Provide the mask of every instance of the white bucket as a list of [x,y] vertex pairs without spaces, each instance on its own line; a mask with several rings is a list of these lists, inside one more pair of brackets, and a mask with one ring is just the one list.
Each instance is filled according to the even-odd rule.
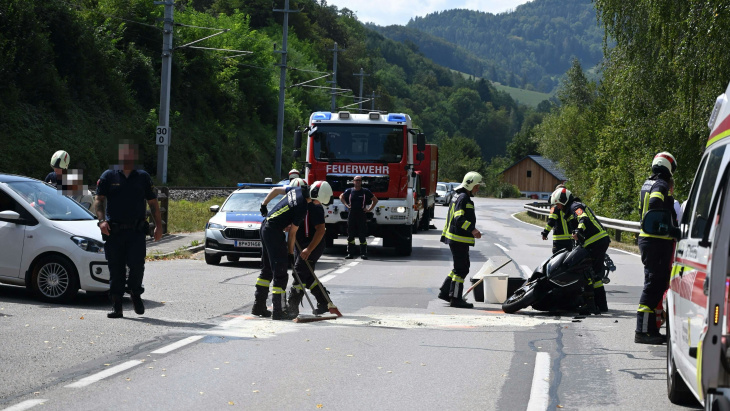
[[507,299],[508,274],[494,273],[496,274],[484,275],[485,297],[485,302],[495,304],[501,304]]

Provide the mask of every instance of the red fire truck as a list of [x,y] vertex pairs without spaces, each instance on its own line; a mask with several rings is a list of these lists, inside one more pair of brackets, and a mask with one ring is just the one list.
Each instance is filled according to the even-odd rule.
[[363,187],[368,188],[379,200],[376,208],[367,216],[369,235],[382,238],[384,247],[394,247],[398,255],[410,255],[412,248],[412,234],[422,229],[428,229],[434,212],[436,180],[438,173],[438,151],[436,145],[425,145],[425,135],[412,127],[411,117],[406,114],[373,112],[366,114],[356,114],[343,111],[338,113],[318,112],[313,113],[305,130],[295,132],[294,157],[299,158],[303,132],[307,132],[307,142],[305,156],[305,179],[310,184],[318,180],[327,180],[334,190],[334,202],[325,208],[327,233],[326,238],[328,247],[340,235],[346,235],[348,210],[341,203],[338,198],[340,194],[353,185],[353,177],[360,174],[363,178]]

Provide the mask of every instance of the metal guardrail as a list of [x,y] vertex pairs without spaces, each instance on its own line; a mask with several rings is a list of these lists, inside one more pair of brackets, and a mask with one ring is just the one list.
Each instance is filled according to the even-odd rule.
[[[606,228],[614,230],[614,240],[620,241],[622,232],[640,233],[640,223],[635,221],[630,221],[607,218],[607,217],[596,216],[600,223]],[[547,203],[533,203],[531,204],[525,204],[524,207],[530,216],[546,220],[550,213],[549,209],[550,205]]]

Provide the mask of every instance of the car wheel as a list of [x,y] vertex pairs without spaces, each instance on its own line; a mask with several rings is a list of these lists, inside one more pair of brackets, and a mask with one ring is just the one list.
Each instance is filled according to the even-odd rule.
[[694,400],[694,397],[676,368],[672,352],[673,345],[671,340],[671,336],[668,321],[667,323],[667,353],[666,357],[667,363],[667,393],[669,401],[675,404],[684,404]]
[[226,255],[227,261],[232,262],[238,262],[240,257],[238,256],[234,256],[228,255],[227,257]]
[[78,292],[79,288],[79,284],[78,275],[75,267],[72,262],[63,256],[53,255],[43,257],[34,265],[31,280],[31,287],[34,293],[41,299],[45,301],[57,303],[67,302],[74,298]]
[[221,256],[219,255],[215,255],[206,253],[204,254],[205,258],[205,262],[210,265],[217,265],[219,264],[221,260]]

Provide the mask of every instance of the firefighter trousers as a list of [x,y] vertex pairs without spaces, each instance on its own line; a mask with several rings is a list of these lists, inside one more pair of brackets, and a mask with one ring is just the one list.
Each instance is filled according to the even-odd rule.
[[640,298],[639,307],[637,311],[637,323],[636,332],[654,334],[658,333],[655,310],[668,287],[671,273],[672,260],[674,249],[674,242],[670,240],[640,237],[638,243],[644,268],[644,287]]
[[269,287],[272,284],[272,293],[276,296],[279,294],[284,295],[288,281],[288,257],[286,240],[284,232],[279,229],[269,227],[268,222],[263,221],[260,231],[262,242],[262,268],[256,283],[255,300],[267,299]]

